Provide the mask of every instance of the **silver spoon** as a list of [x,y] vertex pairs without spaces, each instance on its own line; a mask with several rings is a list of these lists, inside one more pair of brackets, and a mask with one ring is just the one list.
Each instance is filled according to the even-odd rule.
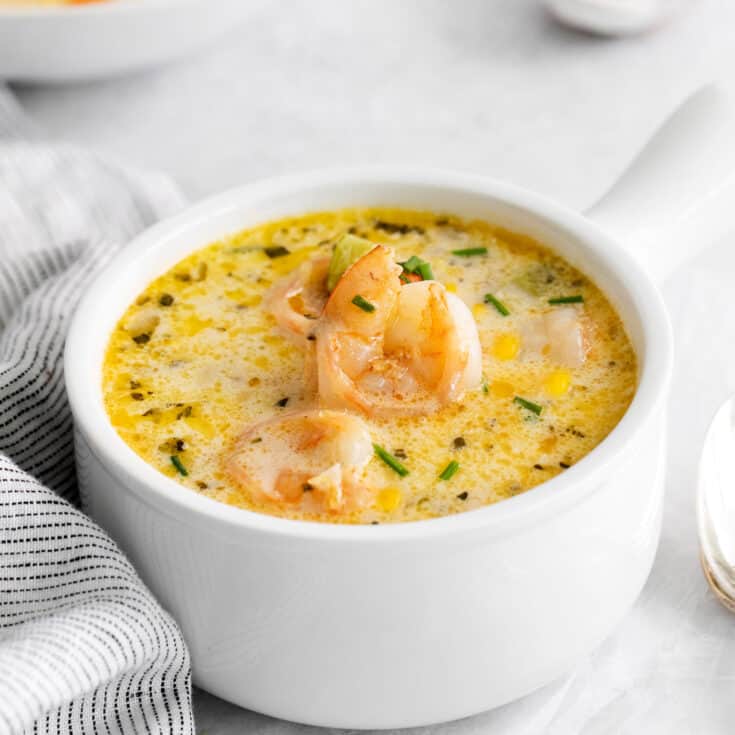
[[699,469],[697,508],[702,566],[705,576],[713,591],[723,605],[735,613],[735,398],[730,398],[718,410],[706,435]]

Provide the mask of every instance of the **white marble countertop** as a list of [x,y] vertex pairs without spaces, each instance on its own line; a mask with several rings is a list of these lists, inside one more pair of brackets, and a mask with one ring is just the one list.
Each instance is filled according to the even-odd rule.
[[[65,87],[27,87],[16,90],[30,113],[53,135],[110,151],[129,161],[169,171],[192,198],[267,175],[327,165],[403,163],[448,167],[484,173],[533,188],[580,209],[595,200],[670,109],[699,84],[715,78],[735,88],[727,73],[735,68],[735,4],[730,0],[692,0],[690,11],[654,35],[615,41],[573,34],[549,22],[535,0],[290,1],[271,4],[214,49],[163,70],[114,81]],[[491,732],[501,735],[732,733],[735,719],[735,617],[720,608],[708,591],[698,566],[693,503],[697,460],[703,432],[717,404],[735,389],[735,321],[731,318],[735,237],[710,249],[667,283],[665,293],[674,318],[679,353],[670,417],[670,470],[662,541],[654,570],[639,602],[614,635],[566,680],[500,710],[423,731],[461,735]],[[309,729],[246,712],[197,690],[194,703],[200,732],[212,735],[246,732],[288,735]]]

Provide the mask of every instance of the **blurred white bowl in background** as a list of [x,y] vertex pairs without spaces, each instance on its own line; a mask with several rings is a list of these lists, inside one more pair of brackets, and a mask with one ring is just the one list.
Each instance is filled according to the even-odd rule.
[[606,35],[623,35],[641,32],[659,25],[683,4],[683,0],[545,0],[546,6],[557,19],[570,26],[586,31]]
[[212,41],[260,8],[265,0],[109,0],[102,2],[74,6],[0,7],[0,79],[19,81],[39,81],[56,82],[89,79],[122,74],[155,65],[183,55]]

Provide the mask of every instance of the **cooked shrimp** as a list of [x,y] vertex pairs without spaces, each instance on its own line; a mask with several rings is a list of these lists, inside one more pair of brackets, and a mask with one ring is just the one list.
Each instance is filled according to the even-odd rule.
[[536,358],[544,357],[555,363],[572,367],[578,366],[585,362],[587,349],[584,326],[580,313],[575,307],[562,307],[531,318],[523,330],[523,353],[525,357]]
[[373,455],[373,447],[367,426],[360,418],[344,413],[327,410],[311,410],[286,414],[257,423],[246,430],[239,439],[233,452],[226,460],[226,470],[233,480],[256,499],[300,507],[305,511],[344,511],[364,506],[371,494],[360,480],[361,471]]
[[304,263],[293,272],[276,282],[265,297],[264,306],[274,316],[279,327],[295,342],[303,346],[306,339],[313,333],[316,319],[320,316],[328,296],[326,281],[330,259],[326,257],[313,259]]
[[[317,363],[319,396],[323,406],[356,409],[368,415],[407,415],[426,414],[449,402],[459,400],[466,390],[479,386],[481,378],[481,349],[475,321],[465,303],[434,280],[401,284],[401,267],[395,263],[392,251],[382,246],[377,246],[348,269],[339,281],[326,304],[317,331]],[[366,311],[354,302],[357,296],[372,307]]]

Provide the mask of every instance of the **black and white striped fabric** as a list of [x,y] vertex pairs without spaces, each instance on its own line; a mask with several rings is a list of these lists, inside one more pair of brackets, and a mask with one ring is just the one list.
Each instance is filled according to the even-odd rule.
[[158,175],[136,173],[101,157],[68,146],[47,144],[33,131],[8,93],[0,89],[0,733],[192,733],[190,659],[175,622],[160,608],[115,543],[78,509],[70,414],[63,387],[62,351],[69,319],[87,282],[134,233],[182,206],[181,197],[169,181]]

